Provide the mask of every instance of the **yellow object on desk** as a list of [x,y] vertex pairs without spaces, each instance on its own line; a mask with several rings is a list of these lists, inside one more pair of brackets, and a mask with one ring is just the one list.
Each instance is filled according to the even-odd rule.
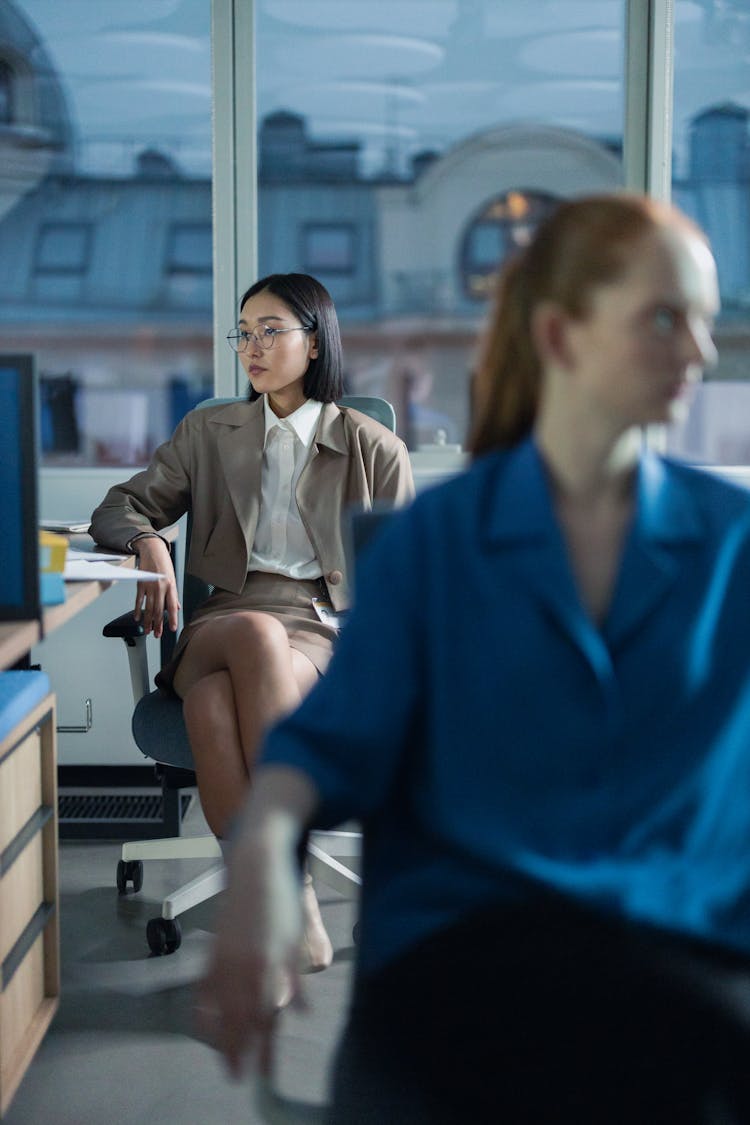
[[60,573],[64,571],[68,546],[68,538],[43,530],[39,530],[39,562],[41,573],[48,573],[55,572]]

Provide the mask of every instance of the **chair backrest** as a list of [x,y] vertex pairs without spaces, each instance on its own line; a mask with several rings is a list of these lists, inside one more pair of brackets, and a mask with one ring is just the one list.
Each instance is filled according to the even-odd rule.
[[[375,396],[344,395],[339,400],[340,405],[358,410],[379,422],[394,433],[396,428],[395,410],[390,402]],[[182,602],[184,622],[188,622],[195,610],[211,594],[211,587],[202,580],[190,574],[185,570],[183,581]],[[201,409],[206,407],[245,400],[245,396],[239,397],[215,397],[206,399],[197,404],[196,409]],[[192,526],[192,512],[188,512],[184,551],[184,558],[188,558]]]
[[396,432],[396,421],[395,410],[392,404],[386,400],[375,396],[345,395],[339,399],[339,405],[355,409],[379,422],[392,432]]

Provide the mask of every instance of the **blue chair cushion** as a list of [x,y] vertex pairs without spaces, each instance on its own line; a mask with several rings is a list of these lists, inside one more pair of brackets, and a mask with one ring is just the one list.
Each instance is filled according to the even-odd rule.
[[138,701],[132,717],[132,731],[136,743],[146,757],[161,763],[192,771],[194,766],[183,716],[182,700],[156,690],[144,696]]
[[21,670],[0,672],[0,740],[5,739],[10,733],[50,692],[50,682],[47,674],[39,671]]

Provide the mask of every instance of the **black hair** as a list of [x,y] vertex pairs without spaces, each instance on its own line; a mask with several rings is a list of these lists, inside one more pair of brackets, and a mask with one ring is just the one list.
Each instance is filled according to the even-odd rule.
[[[306,398],[322,402],[337,401],[343,393],[343,355],[337,316],[332,298],[325,287],[311,275],[296,273],[276,273],[258,280],[242,296],[239,306],[241,312],[247,300],[266,290],[281,299],[298,318],[303,326],[316,334],[318,355],[310,360],[303,382],[303,393]],[[249,396],[251,401],[259,397],[251,385]]]

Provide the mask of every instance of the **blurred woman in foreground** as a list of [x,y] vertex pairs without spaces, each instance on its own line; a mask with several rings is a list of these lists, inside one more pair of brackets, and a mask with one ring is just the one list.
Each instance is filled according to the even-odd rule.
[[692,387],[716,355],[711,333],[719,297],[714,260],[703,233],[676,209],[624,194],[580,199],[560,205],[505,273],[478,364],[472,468],[421,497],[377,538],[363,558],[356,605],[326,676],[295,713],[271,733],[230,872],[230,889],[202,999],[219,1013],[218,1043],[236,1072],[247,1049],[268,1041],[276,976],[293,973],[300,923],[296,848],[307,827],[359,818],[365,836],[360,938],[352,1007],[338,1054],[331,1122],[343,1123],[675,1123],[750,1120],[746,1013],[750,934],[750,497],[743,489],[644,450],[641,427],[672,421],[684,413]]

